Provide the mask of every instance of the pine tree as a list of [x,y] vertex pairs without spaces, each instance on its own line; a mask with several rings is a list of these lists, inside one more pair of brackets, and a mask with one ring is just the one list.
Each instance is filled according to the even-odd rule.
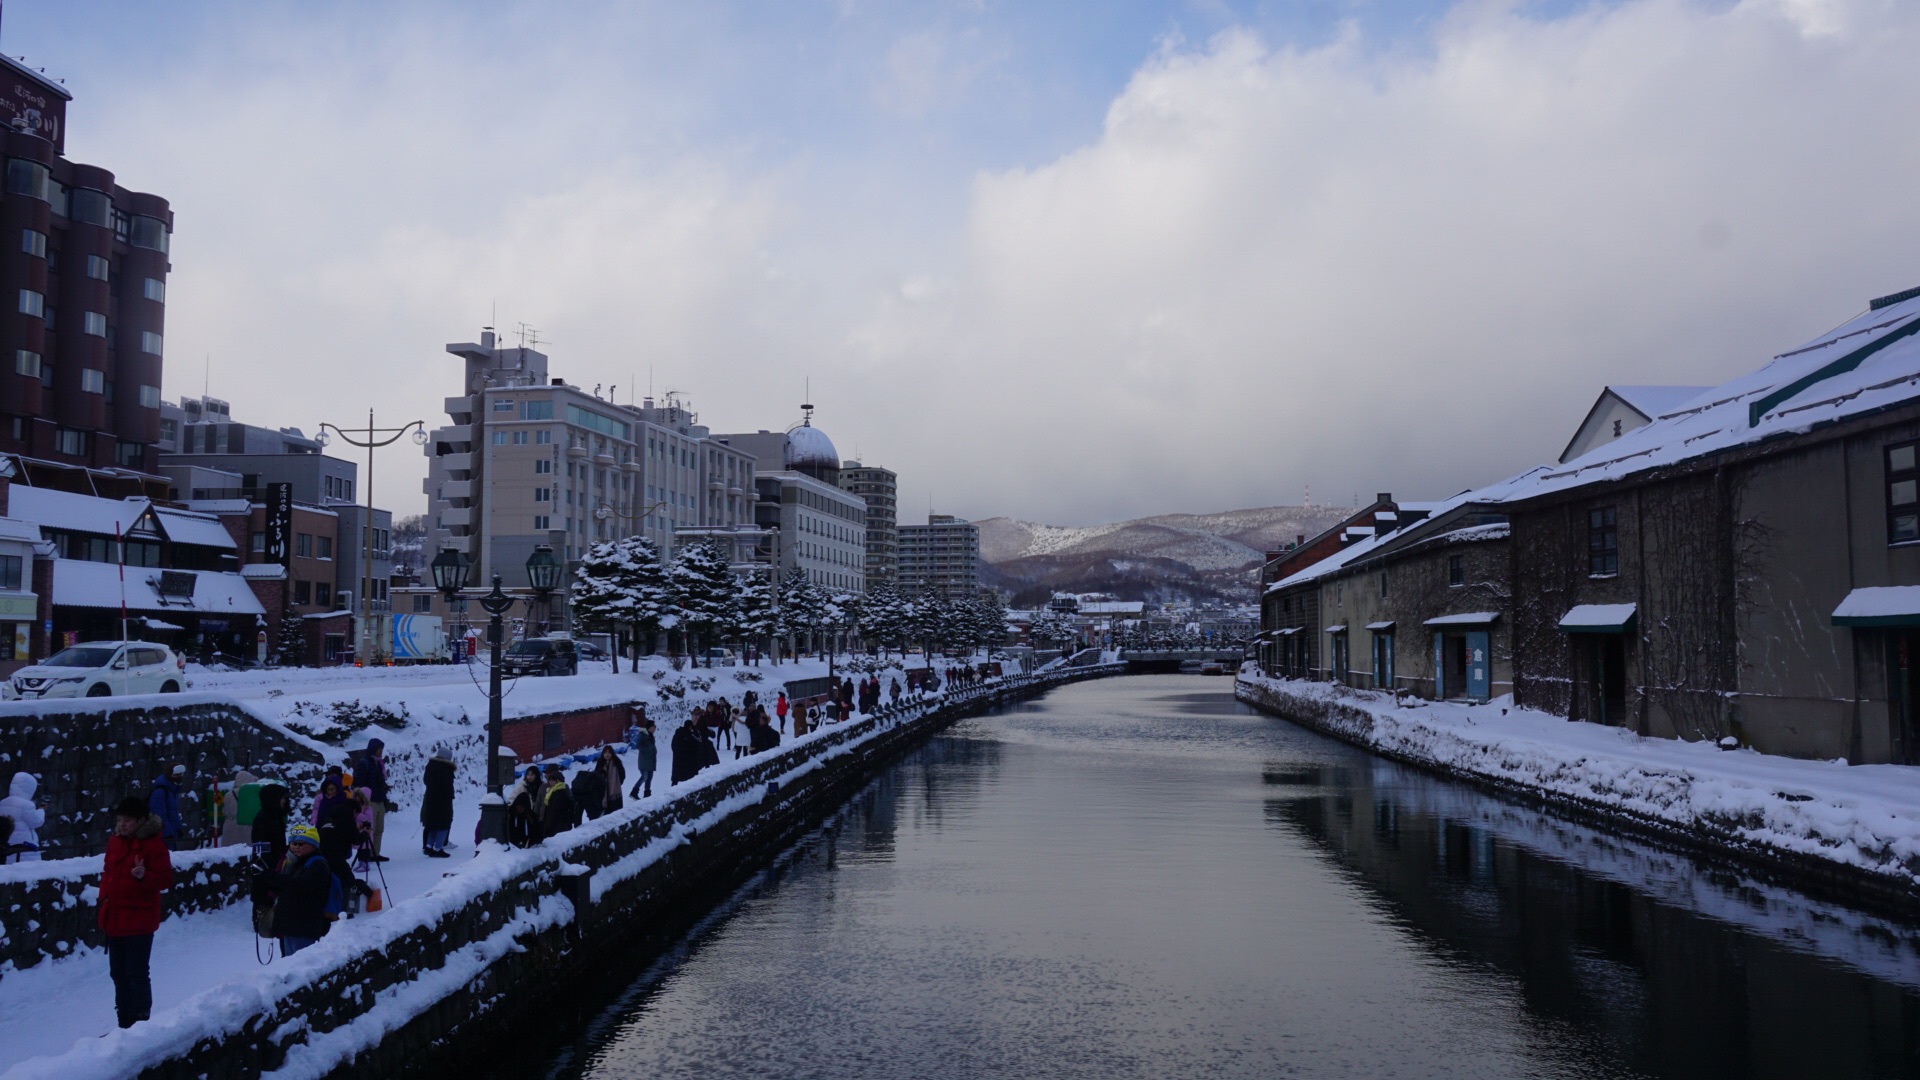
[[782,581],[780,591],[779,632],[793,644],[793,640],[801,635],[816,636],[824,617],[825,597],[821,590],[811,581],[804,569],[796,567]]
[[696,636],[703,644],[733,620],[739,584],[720,545],[712,542],[696,542],[683,547],[677,555],[670,576],[670,590],[689,634],[689,651],[693,651]]
[[306,663],[307,643],[305,633],[305,621],[298,615],[289,611],[282,615],[275,647],[275,662],[280,666],[287,667],[302,666]]
[[755,645],[755,661],[757,666],[760,647],[766,639],[777,632],[772,586],[768,581],[755,576],[741,583],[735,606],[735,624],[738,634]]
[[884,654],[889,647],[900,643],[905,620],[904,604],[892,584],[880,583],[867,593],[861,606],[857,631],[864,640],[880,645]]
[[665,612],[665,575],[657,550],[651,540],[636,536],[595,544],[577,570],[569,599],[575,621],[591,630],[610,631],[625,628],[631,636],[633,670],[637,671],[637,662],[642,646],[660,629]]

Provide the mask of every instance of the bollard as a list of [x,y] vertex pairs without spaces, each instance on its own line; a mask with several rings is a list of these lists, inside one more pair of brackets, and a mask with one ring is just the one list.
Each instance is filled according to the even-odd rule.
[[587,920],[591,910],[591,886],[593,871],[586,867],[563,863],[558,875],[558,882],[561,894],[574,906],[573,933],[577,934],[580,928]]

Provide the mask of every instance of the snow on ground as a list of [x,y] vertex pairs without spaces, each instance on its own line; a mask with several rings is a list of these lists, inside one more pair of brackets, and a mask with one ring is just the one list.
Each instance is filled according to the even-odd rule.
[[[1472,775],[1619,810],[1684,829],[1705,831],[1730,842],[1836,861],[1912,885],[1920,883],[1920,768],[1792,759],[1745,750],[1726,751],[1708,743],[1643,737],[1627,730],[1578,722],[1513,706],[1509,695],[1484,704],[1421,702],[1405,707],[1388,695],[1320,682],[1269,679],[1242,673],[1241,683],[1337,707],[1331,721],[1359,740],[1382,751]],[[1345,718],[1336,712],[1341,707],[1355,711]]]
[[[451,859],[430,859],[421,852],[417,768],[394,776],[395,796],[404,806],[386,820],[384,850],[390,859],[371,882],[386,889],[386,910],[343,921],[320,943],[296,957],[259,961],[268,944],[254,936],[247,903],[208,913],[166,918],[156,938],[152,967],[154,1020],[123,1033],[114,1028],[111,984],[103,951],[94,948],[7,975],[0,986],[0,1077],[111,1075],[165,1047],[182,1049],[212,1029],[238,1023],[264,999],[278,998],[328,968],[437,917],[473,894],[697,786],[711,784],[759,763],[752,757],[737,758],[722,744],[721,762],[670,794],[670,736],[690,706],[723,694],[737,703],[742,687],[721,667],[712,690],[654,706],[659,767],[650,799],[627,800],[623,809],[525,851],[508,850],[473,860],[481,748],[465,747],[460,759]],[[522,710],[535,711],[535,702],[621,701],[654,682],[644,661],[641,672],[524,680]],[[417,709],[460,699],[461,687],[451,679],[424,685],[377,673],[373,679],[299,680],[343,698],[402,700]],[[595,876],[597,889],[642,869],[684,836],[761,795],[751,791],[724,802],[700,819],[675,826],[667,844],[651,844]],[[370,733],[379,733],[398,756],[412,758],[424,745],[463,725],[439,718],[416,731],[368,729],[348,744],[361,747]],[[754,685],[769,702],[782,681],[826,674],[825,662],[808,661],[761,668],[766,678]],[[491,953],[512,946],[509,931],[451,957],[447,971],[463,980]],[[339,1039],[376,1039],[383,1028],[371,1021],[342,1029]],[[844,744],[787,774],[789,779],[858,744]],[[526,916],[546,926],[566,912],[543,909]],[[636,755],[619,746],[631,787]],[[840,729],[830,724],[802,738],[819,740]],[[266,699],[267,680],[262,680],[250,705]],[[401,995],[416,995],[429,989],[406,984]],[[394,1001],[396,1019],[404,1019],[406,1002]],[[298,792],[304,810],[311,792]]]
[[[339,702],[406,710],[407,724],[399,730],[370,726],[337,745],[302,739],[337,760],[379,735],[386,743],[394,798],[402,807],[385,818],[383,851],[390,858],[369,879],[384,890],[387,906],[404,905],[414,921],[425,916],[420,900],[431,891],[444,902],[449,890],[434,890],[445,878],[464,875],[471,867],[485,738],[487,668],[443,665],[406,668],[344,668],[238,672],[192,671],[193,691],[236,697],[262,719],[279,727],[298,720],[314,706]],[[816,659],[748,667],[673,671],[663,658],[642,661],[640,673],[611,673],[603,663],[577,676],[512,680],[503,706],[507,717],[644,699],[655,722],[658,765],[651,799],[627,800],[621,819],[667,801],[671,735],[692,707],[723,696],[736,704],[749,687],[769,704],[786,681],[825,676],[829,665]],[[114,1030],[111,987],[103,951],[90,949],[0,978],[0,1070],[8,1070],[31,1058],[65,1052],[77,1042]],[[156,939],[152,965],[156,1016],[213,985],[240,979],[259,968],[248,903],[218,911],[166,918]],[[424,856],[419,811],[423,765],[436,749],[449,749],[456,763],[455,820],[451,831],[453,859]],[[692,784],[708,784],[756,763],[752,758],[735,759],[723,740],[721,766],[704,771]],[[99,868],[96,857],[9,867],[38,875]],[[634,752],[619,745],[630,788],[636,778]],[[314,792],[299,789],[295,806],[305,813]],[[662,698],[660,687],[684,684],[685,695]],[[598,826],[589,822],[563,839],[575,842]],[[760,673],[760,682],[736,680],[735,672]],[[890,667],[881,674],[883,686],[900,672]],[[270,967],[281,973],[291,962],[276,959]],[[834,672],[847,674],[846,658],[841,657]],[[566,762],[568,777],[584,766]],[[657,845],[648,845],[647,860],[658,856]],[[354,920],[383,920],[385,912]],[[745,746],[743,726],[734,741]]]

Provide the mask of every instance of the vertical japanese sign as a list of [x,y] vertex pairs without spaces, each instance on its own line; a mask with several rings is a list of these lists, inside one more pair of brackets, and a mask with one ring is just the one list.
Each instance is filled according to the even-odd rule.
[[292,551],[293,508],[292,485],[288,483],[271,483],[266,486],[265,510],[266,514],[266,529],[265,550],[266,560],[284,567],[289,565]]

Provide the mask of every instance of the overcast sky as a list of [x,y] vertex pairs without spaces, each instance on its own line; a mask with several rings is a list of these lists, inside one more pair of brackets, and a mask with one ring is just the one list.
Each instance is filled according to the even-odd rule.
[[[901,473],[903,523],[936,511],[1070,524],[1301,501],[1448,495],[1556,456],[1605,383],[1717,383],[1920,280],[1920,5],[1900,0],[1424,4],[1401,0],[641,3],[128,3],[16,0],[5,4],[0,48],[67,81],[70,156],[170,199],[176,213],[165,393],[200,394],[209,355],[211,390],[249,424],[429,419],[458,385],[445,342],[472,339],[485,324],[537,326],[557,374],[579,384],[681,390],[716,431],[782,427],[796,420],[805,383],[840,451]],[[380,459],[377,496],[398,513],[419,512],[424,464],[409,443]]]

